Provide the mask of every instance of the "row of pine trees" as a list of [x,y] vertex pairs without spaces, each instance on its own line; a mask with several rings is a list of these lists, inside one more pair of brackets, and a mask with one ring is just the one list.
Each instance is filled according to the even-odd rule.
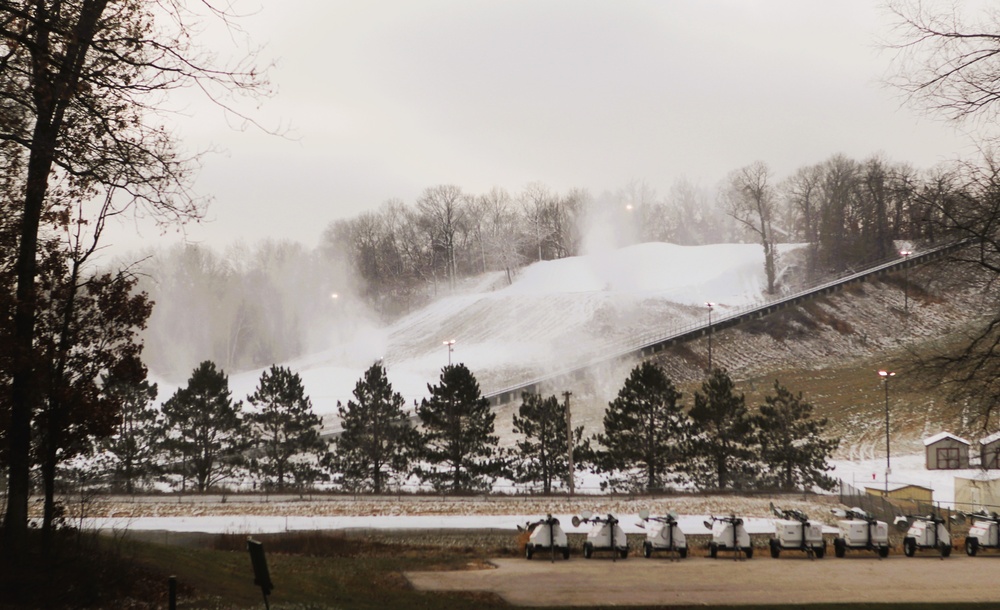
[[352,400],[337,406],[343,430],[330,442],[321,437],[321,419],[315,415],[298,374],[278,365],[264,371],[254,392],[245,398],[250,408],[232,398],[226,374],[208,360],[196,368],[187,383],[157,409],[153,407],[157,392],[155,384],[115,388],[124,406],[121,432],[103,443],[95,460],[85,462],[90,475],[103,475],[114,488],[131,493],[157,480],[168,481],[177,489],[203,491],[251,481],[254,489],[280,491],[315,489],[322,484],[355,493],[381,493],[419,484],[438,492],[461,493],[488,491],[504,480],[517,484],[520,490],[547,493],[569,488],[571,443],[574,475],[584,470],[600,475],[602,490],[651,492],[676,489],[723,490],[833,488],[827,462],[840,440],[825,437],[826,419],[813,418],[813,406],[777,382],[761,406],[751,410],[724,368],[712,370],[689,405],[659,365],[645,361],[634,368],[605,413],[602,432],[585,439],[582,426],[567,432],[567,403],[552,397],[526,392],[512,422],[516,440],[510,447],[499,447],[495,414],[472,372],[463,364],[444,366],[437,384],[428,384],[429,395],[409,414],[402,396],[393,390],[381,361],[373,364],[356,383]]

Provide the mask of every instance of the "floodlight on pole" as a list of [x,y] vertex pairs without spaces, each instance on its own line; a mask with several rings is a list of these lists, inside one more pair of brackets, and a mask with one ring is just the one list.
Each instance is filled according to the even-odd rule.
[[712,312],[716,303],[712,302],[704,302],[708,310],[708,325],[707,329],[708,341],[708,370],[711,375],[712,368]]
[[451,366],[452,360],[451,355],[453,351],[456,340],[454,339],[443,341],[443,345],[447,346],[448,354],[448,365]]
[[900,255],[904,257],[904,313],[908,313],[908,270],[909,266],[907,261],[908,261],[909,256],[914,253],[910,250],[900,250]]
[[888,495],[888,478],[891,473],[890,452],[889,417],[889,378],[896,376],[895,372],[884,370],[879,370],[878,373],[882,378],[885,386],[885,421],[886,443],[886,453],[885,493]]

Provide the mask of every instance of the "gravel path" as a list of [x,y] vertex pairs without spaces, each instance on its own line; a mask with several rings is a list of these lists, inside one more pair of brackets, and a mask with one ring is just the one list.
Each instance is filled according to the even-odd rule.
[[907,558],[898,554],[882,560],[872,555],[857,553],[842,559],[811,560],[791,553],[778,559],[756,556],[751,560],[737,561],[721,555],[719,559],[697,557],[673,562],[665,558],[646,559],[638,557],[613,562],[608,558],[585,559],[572,555],[569,561],[544,561],[517,559],[494,559],[496,569],[453,572],[412,572],[405,574],[412,586],[422,590],[495,592],[511,604],[520,606],[707,605],[918,602],[923,603],[962,602],[1000,602],[1000,588],[995,586],[1000,555],[969,557],[956,555],[943,560],[935,554]]

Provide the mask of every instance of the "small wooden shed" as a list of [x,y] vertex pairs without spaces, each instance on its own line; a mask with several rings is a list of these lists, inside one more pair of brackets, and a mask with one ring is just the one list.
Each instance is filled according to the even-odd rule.
[[982,469],[1000,469],[1000,432],[997,432],[979,440],[981,464]]
[[874,496],[885,497],[893,500],[920,502],[929,503],[933,503],[933,489],[919,485],[907,484],[896,484],[890,483],[888,486],[888,493],[886,493],[885,485],[880,486],[876,485],[864,487],[867,494]]
[[949,432],[942,432],[924,440],[926,463],[927,470],[950,469],[969,469],[969,460],[970,442]]

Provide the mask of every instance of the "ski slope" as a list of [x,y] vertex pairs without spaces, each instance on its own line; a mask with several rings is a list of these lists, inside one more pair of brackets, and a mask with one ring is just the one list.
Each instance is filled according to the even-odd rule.
[[[524,268],[509,286],[500,272],[474,278],[451,293],[381,329],[357,320],[331,338],[332,348],[281,364],[298,373],[318,415],[335,415],[338,401],[346,403],[363,371],[376,360],[383,359],[389,380],[410,406],[427,395],[427,384],[437,382],[441,368],[450,360],[463,363],[475,373],[483,390],[503,386],[565,366],[581,354],[593,352],[602,345],[658,327],[686,324],[706,317],[705,301],[714,302],[718,314],[762,300],[766,284],[762,247],[754,244],[724,244],[701,246],[682,246],[664,243],[645,243],[600,253],[532,264]],[[229,374],[234,399],[241,399],[253,392],[263,369]],[[162,400],[170,396],[178,386],[158,379]],[[783,245],[778,253],[786,254],[800,246]],[[455,339],[452,354],[442,342]]]

